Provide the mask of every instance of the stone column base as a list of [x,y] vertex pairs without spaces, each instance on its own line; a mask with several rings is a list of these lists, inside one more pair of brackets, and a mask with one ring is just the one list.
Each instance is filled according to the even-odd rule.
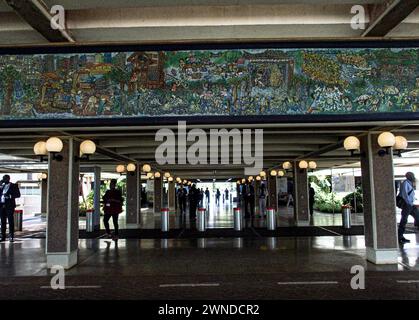
[[47,253],[47,267],[50,268],[57,265],[61,266],[65,269],[69,269],[75,265],[77,264],[78,257],[77,254],[78,252],[79,251],[75,250],[69,253]]
[[140,224],[130,223],[128,224],[126,224],[126,229],[140,229]]
[[295,220],[295,225],[298,226],[308,226],[310,225],[310,221],[306,220],[297,220],[296,222]]
[[398,260],[399,250],[395,248],[396,249],[375,249],[370,247],[366,247],[366,259],[371,262],[375,264],[397,264]]

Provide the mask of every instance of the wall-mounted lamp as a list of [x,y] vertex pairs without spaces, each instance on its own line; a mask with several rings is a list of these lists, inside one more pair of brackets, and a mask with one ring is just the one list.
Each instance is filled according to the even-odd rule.
[[152,172],[151,171],[151,166],[148,164],[144,164],[142,167],[142,171],[146,173]]
[[283,177],[285,174],[283,170],[278,170],[277,173],[278,176]]
[[96,150],[96,145],[93,141],[89,140],[84,140],[80,145],[80,156],[75,156],[75,160],[78,161],[83,159],[88,160],[89,160],[90,155],[94,154]]
[[378,140],[377,141],[380,147],[384,149],[379,150],[378,153],[379,156],[383,156],[389,153],[392,147],[395,145],[396,141],[395,136],[390,132],[383,132],[378,136]]
[[309,169],[313,170],[317,168],[317,163],[314,161],[309,161],[308,165]]
[[303,160],[299,162],[298,165],[298,166],[300,170],[300,172],[302,172],[308,168],[308,162],[304,160]]
[[396,141],[393,147],[394,150],[397,152],[394,154],[400,157],[401,157],[401,150],[403,150],[407,149],[408,143],[407,139],[405,137],[401,136],[396,136],[395,139]]
[[50,137],[46,142],[46,151],[52,155],[52,159],[57,161],[61,161],[63,160],[63,156],[59,154],[62,151],[63,147],[63,143],[61,139],[57,137]]
[[155,178],[160,178],[161,177],[161,173],[160,172],[156,172],[154,175]]
[[126,168],[127,172],[131,175],[133,176],[135,173],[136,169],[136,165],[133,163],[129,163]]
[[257,176],[256,177],[256,181],[261,181],[261,179],[262,179],[260,175],[259,175]]
[[125,171],[125,166],[123,165],[118,165],[116,168],[116,172],[122,175]]
[[37,177],[39,181],[44,180],[48,179],[47,178],[47,174],[45,173],[38,173]]
[[345,139],[343,144],[345,150],[350,151],[352,157],[359,156],[364,156],[364,153],[361,153],[355,154],[355,151],[359,151],[360,149],[360,141],[357,137],[353,136],[350,136]]
[[277,176],[277,171],[275,170],[271,170],[270,173],[271,176]]
[[284,162],[282,166],[284,170],[288,171],[292,169],[292,165],[291,162],[287,161],[285,162]]
[[42,162],[46,159],[44,157],[48,155],[48,152],[46,148],[46,142],[44,141],[38,141],[34,146],[34,148],[33,149],[36,156],[40,157],[40,162]]
[[260,177],[262,178],[266,177],[266,172],[265,171],[261,171],[259,174]]

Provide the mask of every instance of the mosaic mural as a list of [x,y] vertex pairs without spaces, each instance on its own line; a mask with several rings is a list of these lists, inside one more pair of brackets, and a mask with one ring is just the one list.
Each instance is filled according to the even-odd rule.
[[65,54],[13,55],[0,55],[0,118],[5,119],[14,119],[102,117],[218,115],[248,115],[341,114],[396,112],[417,112],[419,105],[419,83],[418,48],[410,49],[280,49],[164,51]]

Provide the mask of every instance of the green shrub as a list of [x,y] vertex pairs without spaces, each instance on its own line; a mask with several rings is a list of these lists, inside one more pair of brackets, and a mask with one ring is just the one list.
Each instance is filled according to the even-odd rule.
[[356,198],[356,212],[363,212],[363,198],[362,189],[359,187],[357,187],[355,192],[351,193],[347,195],[342,199],[342,203],[348,205],[349,205],[353,208],[352,211],[355,211],[354,209],[355,207],[355,200]]
[[331,191],[331,176],[318,177],[313,175],[314,176],[310,176],[310,182],[315,191],[315,196],[314,209],[321,212],[328,213],[337,213],[341,212],[342,201],[341,200],[336,193]]

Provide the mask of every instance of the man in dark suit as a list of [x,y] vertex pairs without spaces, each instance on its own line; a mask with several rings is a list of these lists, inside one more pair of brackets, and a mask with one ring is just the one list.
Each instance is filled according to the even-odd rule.
[[1,230],[1,242],[6,241],[6,225],[8,220],[9,226],[9,240],[13,243],[14,237],[14,210],[16,206],[15,199],[20,197],[20,191],[17,184],[11,183],[9,175],[4,175],[2,180],[0,183],[0,208]]
[[245,185],[244,186],[244,191],[243,189],[244,194],[245,206],[245,217],[246,219],[250,218],[253,219],[254,217],[255,197],[255,191],[254,187],[250,181],[247,181]]

